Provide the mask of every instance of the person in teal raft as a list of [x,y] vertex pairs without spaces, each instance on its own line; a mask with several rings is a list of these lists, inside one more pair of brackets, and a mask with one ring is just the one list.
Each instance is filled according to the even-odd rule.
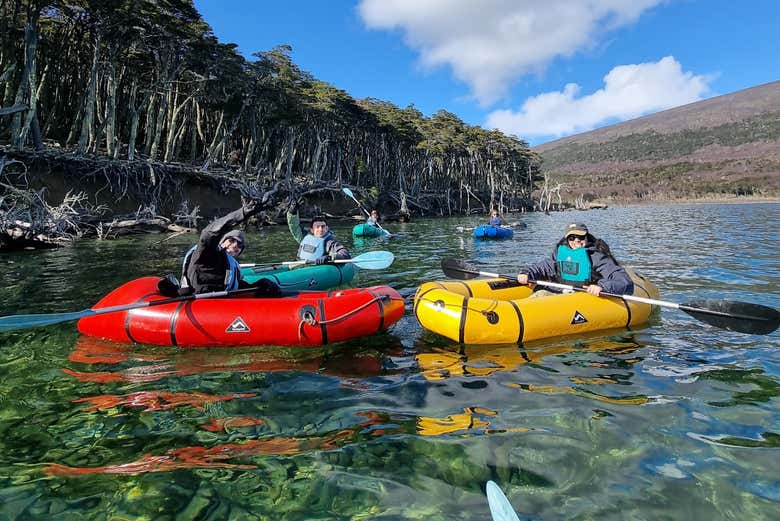
[[369,216],[366,221],[366,224],[373,226],[377,226],[379,222],[380,218],[378,211],[376,209],[372,209]]
[[[597,296],[603,291],[614,294],[633,294],[634,284],[626,271],[613,256],[606,242],[591,235],[585,225],[578,222],[568,225],[563,238],[558,242],[551,257],[526,267],[517,276],[517,280],[521,285],[538,280],[555,282],[583,287],[591,294]],[[534,297],[552,294],[548,291],[541,290],[534,293]]]
[[288,225],[291,233],[299,244],[297,259],[319,265],[330,263],[335,260],[351,259],[351,255],[347,249],[338,241],[333,233],[329,228],[325,217],[320,215],[313,217],[311,221],[311,227],[307,231],[300,223],[300,219],[297,212],[297,205],[291,205],[287,213]]
[[235,290],[256,287],[256,297],[276,297],[281,296],[280,288],[272,281],[260,278],[256,283],[249,284],[242,279],[238,258],[246,247],[246,236],[243,231],[235,228],[244,221],[261,210],[262,206],[252,201],[225,216],[215,220],[203,229],[198,243],[185,254],[182,267],[181,285],[178,292],[183,295]]
[[492,209],[488,224],[495,227],[499,227],[505,224],[504,220],[499,214],[497,209]]

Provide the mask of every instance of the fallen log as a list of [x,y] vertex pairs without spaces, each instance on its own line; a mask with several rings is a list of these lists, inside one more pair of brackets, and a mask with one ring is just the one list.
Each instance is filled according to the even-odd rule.
[[100,223],[97,230],[99,238],[114,238],[122,236],[146,234],[149,233],[182,233],[195,232],[195,229],[185,227],[172,223],[167,219],[160,217],[146,218],[116,220]]
[[40,233],[36,234],[31,229],[20,226],[13,226],[15,227],[5,229],[0,235],[0,252],[18,251],[28,249],[53,249],[63,246],[68,240],[60,237],[52,237]]

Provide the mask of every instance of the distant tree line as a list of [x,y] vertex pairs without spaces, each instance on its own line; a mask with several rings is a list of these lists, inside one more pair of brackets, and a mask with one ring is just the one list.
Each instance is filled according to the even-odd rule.
[[741,121],[704,128],[693,128],[670,133],[662,133],[650,131],[621,136],[605,142],[593,143],[570,143],[544,152],[544,171],[550,171],[572,163],[598,163],[604,161],[656,161],[687,156],[707,146],[716,145],[727,147],[734,147],[751,143],[776,140],[780,139],[780,111],[758,115]]
[[444,109],[427,118],[413,106],[401,108],[377,99],[357,99],[299,69],[290,57],[291,47],[283,45],[244,59],[233,44],[220,43],[189,0],[0,0],[0,141],[15,150],[58,145],[86,156],[101,156],[113,159],[186,164],[205,172],[224,165],[250,180],[292,178],[303,184],[349,184],[398,194],[438,213],[463,212],[475,205],[532,206],[530,195],[540,177],[540,159],[523,140],[467,124]]

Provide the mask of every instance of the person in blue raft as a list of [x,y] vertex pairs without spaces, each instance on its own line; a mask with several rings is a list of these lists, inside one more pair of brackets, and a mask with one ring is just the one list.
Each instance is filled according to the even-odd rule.
[[287,216],[288,226],[292,235],[299,244],[298,259],[318,265],[329,263],[335,260],[351,259],[350,252],[338,241],[333,233],[329,228],[325,217],[321,215],[314,216],[311,221],[311,227],[307,230],[301,225],[297,209],[297,203],[292,203],[288,208]]
[[[581,223],[572,223],[567,227],[563,237],[556,246],[551,257],[526,267],[517,276],[517,281],[521,284],[541,280],[581,286],[594,296],[599,296],[602,291],[614,294],[633,294],[634,284],[626,271],[613,256],[606,242],[591,235],[586,225]],[[543,296],[553,294],[546,290],[537,290],[532,296]]]
[[[217,219],[203,229],[198,243],[188,250],[183,260],[181,282],[177,292],[181,295],[185,295],[224,291],[231,291],[248,288],[256,288],[255,295],[259,297],[278,297],[282,295],[279,286],[267,279],[260,279],[251,285],[242,279],[238,258],[244,251],[247,243],[245,233],[236,228],[251,216],[260,212],[264,204],[251,201],[223,217]],[[169,279],[167,284],[160,281],[163,287],[157,286],[163,294],[172,292],[173,281]]]
[[496,227],[499,227],[506,224],[503,218],[499,215],[498,210],[494,209],[491,212],[489,220],[488,225]]

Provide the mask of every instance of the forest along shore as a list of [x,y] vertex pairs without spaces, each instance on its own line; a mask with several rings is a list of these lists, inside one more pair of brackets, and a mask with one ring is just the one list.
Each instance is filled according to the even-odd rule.
[[[263,190],[249,183],[229,165],[213,165],[207,174],[189,165],[138,160],[112,160],[101,156],[90,157],[55,149],[36,151],[13,151],[0,147],[0,186],[2,193],[0,204],[0,251],[61,246],[76,238],[110,239],[135,234],[193,232],[212,218],[240,206],[243,200],[259,197]],[[289,189],[283,188],[270,207],[252,224],[256,226],[284,224],[287,205],[293,196],[304,202],[303,214],[325,212],[330,218],[361,221],[365,218],[363,211],[342,195],[342,185],[326,181],[313,182],[306,177],[290,176]],[[353,188],[365,207],[379,208],[386,221],[408,220],[412,217],[487,214],[488,206],[478,199],[458,212],[445,211],[441,208],[432,209],[417,199],[397,191],[380,192],[374,187],[367,189]],[[588,203],[581,207],[573,207],[567,204],[551,205],[551,211],[605,209],[609,206],[780,203],[780,198],[763,198],[752,196],[733,196],[720,198],[644,199]],[[505,214],[540,210],[536,208],[500,207]]]
[[[385,216],[407,207],[411,215],[450,215],[497,208],[533,208],[531,194],[539,177],[541,159],[523,139],[468,124],[444,109],[428,117],[411,105],[404,108],[373,98],[358,99],[300,69],[291,57],[292,49],[284,44],[245,58],[230,44],[221,43],[190,1],[169,5],[143,0],[132,9],[105,9],[99,6],[0,13],[0,90],[6,94],[0,102],[0,160],[5,163],[0,181],[13,198],[0,200],[0,224],[28,223],[30,235],[79,235],[90,226],[72,226],[67,219],[47,222],[62,209],[72,223],[85,213],[94,215],[103,203],[108,211],[150,208],[152,214],[170,219],[176,215],[207,219],[220,209],[201,206],[202,184],[214,183],[210,191],[223,192],[234,200],[249,199],[282,181],[281,197],[297,196],[335,202],[341,186],[349,186],[365,206],[378,206]],[[49,171],[63,174],[62,186],[87,182],[95,186],[55,195],[27,176]],[[93,200],[91,193],[102,194],[110,201]],[[45,219],[35,213],[43,207]]]

